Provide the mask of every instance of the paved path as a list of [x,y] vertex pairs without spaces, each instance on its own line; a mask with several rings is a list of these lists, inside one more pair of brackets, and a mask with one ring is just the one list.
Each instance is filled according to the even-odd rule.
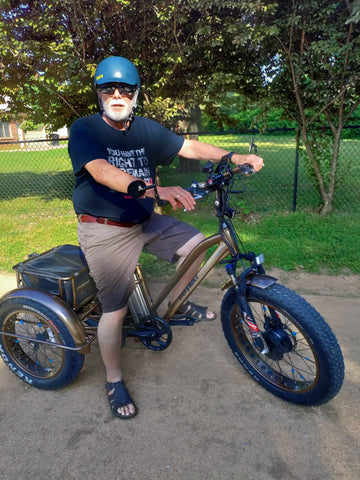
[[[93,346],[80,376],[74,383],[58,391],[41,391],[27,386],[13,375],[1,361],[0,366],[0,480],[7,480],[96,480],[231,480],[358,480],[360,476],[360,350],[359,346],[360,276],[328,277],[278,272],[284,284],[298,289],[325,317],[335,332],[343,349],[346,365],[346,378],[341,393],[326,406],[305,408],[289,404],[269,394],[255,383],[237,363],[225,342],[219,320],[208,324],[201,323],[191,327],[175,327],[173,343],[167,350],[157,353],[141,348],[138,344],[129,342],[123,352],[123,362],[128,386],[139,408],[139,416],[127,422],[112,417],[108,408],[104,390],[104,373],[97,344]],[[210,282],[208,287],[199,289],[193,299],[201,299],[218,312],[222,295]],[[14,283],[13,276],[0,275],[0,294],[10,289]]]

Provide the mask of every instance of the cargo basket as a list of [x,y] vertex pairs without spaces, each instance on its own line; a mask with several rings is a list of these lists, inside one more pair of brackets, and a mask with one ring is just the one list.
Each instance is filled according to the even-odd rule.
[[79,246],[66,244],[54,248],[41,254],[31,254],[28,259],[13,266],[13,268],[16,272],[18,286],[29,287],[38,289],[60,297],[73,309],[76,311],[96,297],[97,292],[94,281],[90,276],[88,267],[84,256]]

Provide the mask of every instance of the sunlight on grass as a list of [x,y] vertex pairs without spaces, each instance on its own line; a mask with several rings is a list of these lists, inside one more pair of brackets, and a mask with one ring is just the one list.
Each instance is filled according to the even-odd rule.
[[[12,266],[22,260],[29,254],[33,252],[40,253],[58,245],[65,243],[78,244],[76,229],[76,220],[71,201],[57,200],[49,202],[45,202],[37,198],[23,198],[21,202],[15,200],[3,202],[0,217],[0,270],[11,271]],[[17,216],[13,214],[15,209],[14,202],[16,205]]]
[[[291,214],[295,150],[295,140],[290,136],[270,136],[260,135],[255,138],[259,148],[259,154],[265,158],[265,168],[258,174],[246,180],[245,193],[233,195],[233,208],[239,212],[234,222],[246,250],[265,254],[265,268],[278,267],[286,270],[303,269],[308,271],[337,273],[344,272],[360,273],[359,239],[360,233],[359,193],[350,182],[359,177],[359,163],[351,162],[351,175],[341,175],[336,207],[343,210],[321,218],[314,212],[320,201],[317,189],[308,181],[304,167],[300,168],[300,180],[304,182],[298,196],[298,211]],[[66,148],[36,152],[2,152],[0,169],[0,270],[11,271],[11,267],[35,251],[39,253],[64,243],[77,244],[76,219],[72,206],[71,195],[74,180]],[[188,212],[166,208],[165,212],[195,226],[207,236],[217,232],[218,222],[214,212],[214,195],[209,195],[206,199],[197,203],[196,210]],[[185,174],[179,173],[176,160],[170,167],[160,169],[162,185],[180,185],[187,188],[194,178],[201,182],[205,175],[199,171]],[[247,153],[251,135],[202,136],[201,141],[215,144],[240,153]],[[145,252],[141,258],[147,272],[160,274],[169,268]],[[342,143],[340,164],[344,166],[345,174],[354,146],[360,142],[352,139]],[[350,198],[348,192],[355,192],[356,198]],[[344,208],[344,199],[350,202]]]

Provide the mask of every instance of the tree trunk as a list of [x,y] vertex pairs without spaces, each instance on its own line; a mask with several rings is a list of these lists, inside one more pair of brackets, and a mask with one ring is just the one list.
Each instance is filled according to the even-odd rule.
[[332,203],[333,198],[328,195],[326,195],[326,197],[320,210],[320,215],[322,215],[324,216],[331,212],[333,208]]
[[[199,106],[190,109],[190,120],[187,126],[187,133],[186,138],[191,139],[198,139],[198,134],[200,126],[201,111]],[[200,165],[198,161],[190,159],[186,159],[182,157],[179,157],[180,161],[179,162],[179,169],[181,173],[196,172],[200,171]]]
[[[339,155],[341,138],[342,126],[338,126],[338,129],[332,128],[333,136],[332,151],[329,172],[321,172],[318,161],[315,157],[312,147],[307,134],[308,133],[306,128],[302,128],[302,136],[306,150],[310,160],[316,176],[319,190],[322,200],[322,205],[320,211],[320,215],[325,215],[331,212],[333,208],[333,201],[336,188],[336,178]],[[323,178],[325,174],[329,175],[327,179]]]
[[323,216],[331,212],[333,207],[333,203],[336,186],[336,178],[340,147],[341,135],[342,128],[339,128],[334,134],[333,150],[331,162],[329,184],[328,193],[322,207],[320,212]]

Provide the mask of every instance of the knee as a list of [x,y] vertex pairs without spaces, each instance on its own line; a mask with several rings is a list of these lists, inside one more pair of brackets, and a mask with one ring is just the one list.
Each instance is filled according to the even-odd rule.
[[194,239],[196,242],[196,244],[198,244],[202,242],[206,237],[205,236],[202,232],[199,232],[194,238]]
[[117,324],[120,326],[122,325],[127,309],[127,307],[122,309],[115,311],[103,313],[101,317],[101,322],[104,324]]
[[190,247],[189,250],[190,251],[199,244],[205,239],[205,235],[201,232],[200,232],[192,238],[188,243]]
[[203,233],[200,232],[197,234],[189,240],[176,252],[179,257],[185,257],[200,243],[205,239],[205,237]]

